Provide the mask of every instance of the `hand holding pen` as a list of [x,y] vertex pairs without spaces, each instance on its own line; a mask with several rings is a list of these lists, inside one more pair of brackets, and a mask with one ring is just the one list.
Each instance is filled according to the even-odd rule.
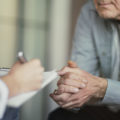
[[2,78],[8,87],[8,88],[10,92],[9,97],[12,97],[22,93],[31,92],[29,91],[37,90],[41,88],[41,84],[43,79],[43,73],[44,69],[41,64],[40,60],[36,59],[31,60],[27,62],[27,61],[23,55],[23,53],[21,52],[18,53],[18,58],[20,62],[15,63],[7,75],[2,77]]

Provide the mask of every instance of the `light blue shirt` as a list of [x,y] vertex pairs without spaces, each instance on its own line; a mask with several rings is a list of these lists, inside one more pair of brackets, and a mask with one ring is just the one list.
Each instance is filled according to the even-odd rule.
[[76,29],[74,38],[73,43],[72,60],[76,62],[79,66],[82,69],[94,75],[102,77],[107,79],[108,81],[108,85],[107,89],[106,94],[102,102],[102,104],[105,104],[109,106],[113,105],[115,108],[116,104],[118,107],[120,104],[120,82],[116,80],[111,78],[112,72],[113,72],[111,67],[112,61],[112,44],[114,33],[112,30],[111,24],[115,24],[110,20],[106,20],[102,18],[98,15],[94,5],[93,0],[89,0],[83,7],[81,10],[80,16],[79,16]]

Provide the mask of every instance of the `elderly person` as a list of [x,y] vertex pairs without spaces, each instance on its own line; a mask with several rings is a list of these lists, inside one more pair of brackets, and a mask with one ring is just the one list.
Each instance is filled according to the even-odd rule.
[[75,113],[61,109],[59,109],[52,113],[49,118],[51,120],[64,120],[62,119],[77,120],[81,119],[88,120],[120,120],[120,62],[120,0],[89,0],[84,6],[81,11],[80,17],[79,17],[78,21],[73,45],[72,60],[76,62],[78,66],[74,63],[69,63],[69,65],[61,70],[59,73],[61,75],[61,79],[58,82],[58,89],[55,93],[50,95],[61,107],[66,109],[81,108],[77,113]]
[[[42,79],[43,69],[39,60],[35,59],[36,60],[32,60],[24,64],[17,62],[8,73],[7,75],[3,76],[0,77],[0,120],[17,120],[19,119],[18,114],[18,109],[16,109],[9,107],[6,108],[8,99],[17,95],[27,92],[40,89]],[[0,74],[1,76],[2,71],[1,69]],[[6,109],[6,113],[5,111]]]

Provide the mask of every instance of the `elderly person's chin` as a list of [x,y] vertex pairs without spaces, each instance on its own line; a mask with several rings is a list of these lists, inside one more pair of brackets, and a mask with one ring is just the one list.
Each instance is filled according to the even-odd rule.
[[117,14],[114,13],[116,12],[112,12],[110,11],[105,10],[103,11],[98,11],[98,13],[102,18],[107,19],[113,19],[120,20],[120,14],[115,13]]

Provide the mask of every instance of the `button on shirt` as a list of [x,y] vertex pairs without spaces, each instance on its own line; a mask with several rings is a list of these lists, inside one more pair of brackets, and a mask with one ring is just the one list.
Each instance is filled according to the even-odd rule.
[[6,108],[8,97],[9,92],[8,88],[5,83],[1,80],[0,81],[0,118],[1,120],[3,116]]

